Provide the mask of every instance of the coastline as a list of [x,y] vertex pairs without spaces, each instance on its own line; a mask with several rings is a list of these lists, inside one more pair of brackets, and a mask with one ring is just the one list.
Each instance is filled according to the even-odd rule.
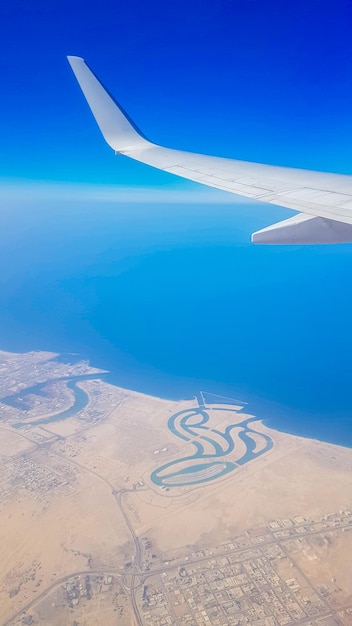
[[[219,391],[228,392],[225,396],[213,390],[205,391],[198,388],[195,380],[187,381],[187,387],[194,387],[194,392],[186,395],[171,393],[152,393],[145,389],[149,382],[141,381],[133,387],[116,383],[118,374],[103,368],[92,366],[90,359],[77,353],[58,352],[42,350],[32,350],[28,352],[17,352],[0,349],[0,355],[10,358],[32,353],[41,356],[41,360],[51,359],[69,363],[69,357],[74,356],[72,363],[83,362],[88,364],[91,376],[101,374],[106,382],[122,392],[137,394],[141,397],[148,398],[152,397],[161,401],[180,403],[193,401],[200,394],[204,393],[220,399],[224,398],[233,402],[239,402],[231,398],[231,390],[221,387]],[[352,433],[348,438],[343,434],[344,441],[339,440],[339,437],[321,437],[313,433],[312,429],[292,428],[296,412],[294,410],[274,402],[252,396],[241,402],[249,413],[257,417],[258,421],[262,422],[264,426],[274,432],[303,438],[309,440],[350,449],[352,448]],[[290,425],[286,425],[272,415],[276,412],[282,415],[290,413]],[[133,378],[137,379],[134,371]],[[215,382],[214,388],[219,384]],[[43,385],[51,381],[45,381]],[[317,419],[317,413],[313,417]],[[120,377],[124,377],[123,372]]]

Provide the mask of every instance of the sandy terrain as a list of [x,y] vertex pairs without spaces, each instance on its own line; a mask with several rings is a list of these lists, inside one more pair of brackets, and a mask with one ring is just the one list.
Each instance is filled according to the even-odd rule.
[[[209,421],[202,423],[194,401],[171,402],[120,389],[103,382],[87,380],[79,384],[89,395],[89,404],[80,414],[58,422],[14,430],[11,424],[22,416],[4,408],[0,442],[1,477],[0,485],[0,624],[21,623],[20,609],[27,607],[40,623],[45,623],[45,607],[61,601],[61,608],[52,624],[113,624],[117,611],[121,611],[121,626],[134,623],[121,581],[129,588],[131,575],[126,567],[137,567],[135,543],[147,536],[157,559],[183,558],[193,552],[228,542],[252,529],[265,528],[275,520],[303,518],[314,523],[331,514],[352,509],[352,450],[269,430],[258,421],[252,423],[248,441],[242,438],[243,427],[237,426],[249,417],[229,405],[228,412],[209,407]],[[297,543],[287,544],[287,554],[298,563],[302,573],[316,587],[325,586],[336,609],[351,602],[352,569],[347,555],[352,551],[352,532],[340,532],[307,543],[300,551]],[[151,473],[163,466],[172,473],[188,467],[197,445],[203,451],[198,464],[212,463],[214,458],[234,465],[233,471],[215,480],[165,489],[151,481]],[[105,571],[116,577],[116,584],[94,582],[96,591],[89,603],[83,596],[70,610],[65,589],[68,579],[77,575],[105,576]],[[237,465],[246,451],[250,439],[258,455],[242,465]],[[231,424],[234,450],[227,452],[226,430]],[[168,428],[168,419],[182,411],[173,422],[174,432]],[[291,566],[283,560],[280,566],[284,576]],[[53,355],[44,355],[38,363],[44,363]],[[274,445],[266,449],[268,439]],[[7,354],[0,353],[5,363]]]
[[[253,466],[243,470],[216,485],[197,489],[197,502],[187,506],[182,506],[182,497],[178,502],[178,512],[167,513],[162,516],[156,514],[151,526],[145,524],[139,528],[139,532],[148,534],[161,551],[166,551],[185,544],[210,545],[227,540],[233,534],[239,534],[244,530],[253,526],[260,526],[265,522],[278,518],[293,517],[297,515],[318,519],[328,512],[352,508],[352,473],[349,467],[345,470],[316,463],[312,458],[325,444],[296,439],[296,448],[284,454],[285,446],[283,439],[277,451],[270,456],[253,462]],[[141,505],[136,496],[129,496],[136,501],[134,505],[141,520],[147,519],[150,514],[145,504]],[[342,451],[335,446],[331,446],[331,457],[337,454],[346,457],[346,465],[350,464],[352,454],[349,450],[343,455]]]
[[29,441],[19,433],[17,433],[7,427],[0,427],[0,457],[10,458],[24,453],[34,449],[35,445]]
[[352,568],[351,564],[352,544],[352,533],[348,532],[334,538],[327,536],[322,539],[320,537],[310,542],[309,546],[305,545],[299,550],[293,548],[289,552],[294,558],[303,573],[317,586],[324,586],[332,596],[332,603],[336,609],[344,605],[352,602]]
[[101,478],[87,472],[74,472],[68,473],[65,466],[59,467],[58,462],[37,451],[29,457],[36,468],[55,469],[55,476],[60,476],[60,485],[50,488],[51,474],[39,477],[40,485],[32,490],[30,477],[9,490],[0,507],[0,559],[1,567],[0,590],[0,623],[29,599],[56,580],[73,572],[111,565],[131,557],[133,550],[129,535],[110,488]]

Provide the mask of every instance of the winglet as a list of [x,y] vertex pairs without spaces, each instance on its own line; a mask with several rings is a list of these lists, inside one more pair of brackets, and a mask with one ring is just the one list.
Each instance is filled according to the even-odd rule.
[[151,144],[143,136],[134,124],[128,117],[120,105],[117,104],[108,92],[103,86],[85,62],[83,58],[76,56],[68,56],[67,58],[97,123],[107,143],[117,152],[122,152],[136,148],[146,147]]

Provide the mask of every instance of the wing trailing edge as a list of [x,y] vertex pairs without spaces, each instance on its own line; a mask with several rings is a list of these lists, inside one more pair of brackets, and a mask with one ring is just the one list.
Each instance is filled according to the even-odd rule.
[[302,214],[298,214],[290,218],[282,221],[260,230],[252,234],[252,242],[258,244],[320,244],[347,243],[352,241],[352,225],[324,218]]

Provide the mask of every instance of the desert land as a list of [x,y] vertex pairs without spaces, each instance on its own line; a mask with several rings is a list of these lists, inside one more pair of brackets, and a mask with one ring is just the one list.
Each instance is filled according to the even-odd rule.
[[352,625],[352,450],[286,434],[267,428],[257,416],[249,415],[244,404],[199,392],[198,397],[176,402],[144,395],[107,383],[106,374],[84,361],[42,352],[19,354],[0,352],[0,625],[5,626],[27,624],[86,626],[198,625],[231,626],[282,626],[289,624],[329,626]]

